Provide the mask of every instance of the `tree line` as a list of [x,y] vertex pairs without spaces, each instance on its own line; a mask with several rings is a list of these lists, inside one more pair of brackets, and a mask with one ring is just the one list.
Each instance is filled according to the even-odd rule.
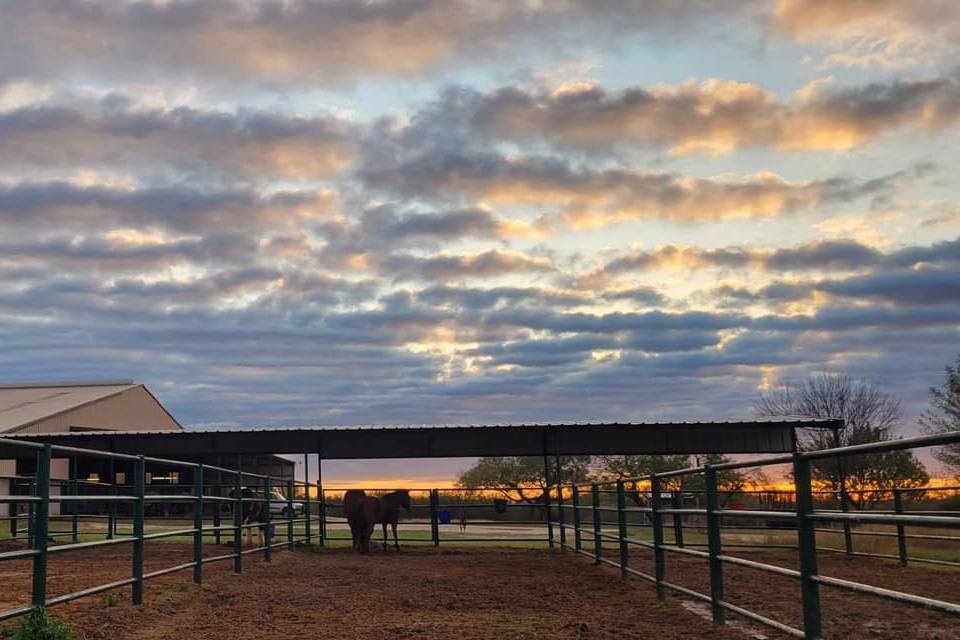
[[[801,450],[815,450],[898,439],[903,417],[900,400],[874,382],[839,373],[821,373],[809,377],[801,383],[790,383],[761,393],[754,405],[757,416],[774,417],[796,416],[843,419],[845,428],[834,430],[809,429],[798,435],[798,445]],[[558,472],[563,484],[641,477],[687,467],[722,464],[731,460],[722,454],[706,454],[701,456],[679,455],[567,456],[542,458],[501,456],[483,458],[459,475],[457,485],[465,489],[481,487],[500,491],[504,496],[532,504],[541,502],[548,483],[555,484]],[[819,489],[843,492],[852,507],[862,509],[879,500],[892,489],[926,486],[930,478],[924,464],[909,450],[851,456],[818,462],[811,467],[812,476]],[[934,434],[960,430],[960,359],[959,355],[954,365],[946,367],[945,381],[941,386],[929,388],[930,405],[920,417],[920,426],[925,433]],[[725,470],[718,474],[719,485],[724,491],[732,493],[743,490],[748,484],[763,485],[767,480],[760,471]],[[935,448],[933,455],[948,472],[960,476],[960,443]],[[670,478],[663,487],[669,491],[702,491],[703,478],[700,473]]]

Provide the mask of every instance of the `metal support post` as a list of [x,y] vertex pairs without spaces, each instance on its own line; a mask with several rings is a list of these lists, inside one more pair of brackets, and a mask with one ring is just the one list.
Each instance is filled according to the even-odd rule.
[[319,505],[318,513],[319,517],[319,527],[320,545],[324,547],[327,538],[326,507],[325,494],[322,483],[322,456],[318,451],[318,478],[317,482]]
[[134,605],[142,605],[143,601],[144,530],[145,463],[142,454],[134,464],[134,494],[135,499],[133,503],[133,570],[132,601]]
[[554,539],[553,526],[551,512],[550,486],[549,469],[549,459],[545,453],[543,457],[544,463],[544,486],[543,499],[546,518],[548,541],[549,549],[554,549]]
[[619,560],[621,571],[621,576],[626,578],[628,574],[627,570],[629,559],[629,551],[627,539],[628,535],[627,529],[625,495],[624,484],[623,480],[618,480],[616,484],[619,550]]
[[[683,516],[678,513],[674,513],[672,518],[673,522],[674,542],[678,547],[683,548],[684,546],[683,527]],[[682,496],[680,491],[676,491],[672,493],[672,506],[674,509],[678,509],[682,508]]]
[[579,487],[575,483],[572,487],[572,493],[571,497],[574,532],[574,538],[575,550],[579,553],[582,549],[582,541],[581,526],[579,492]]
[[796,498],[797,525],[800,568],[801,593],[805,640],[820,640],[822,636],[819,585],[815,580],[818,571],[817,566],[815,523],[809,516],[814,512],[811,484],[810,462],[795,452],[793,461]]
[[272,553],[271,545],[272,537],[270,536],[272,523],[271,504],[271,494],[272,490],[270,477],[268,475],[264,480],[263,485],[265,501],[261,503],[263,509],[261,518],[263,530],[263,535],[265,543],[264,548],[264,560],[269,563],[272,559]]
[[[112,500],[108,505],[108,516],[107,539],[112,539],[115,537],[116,525],[116,503]],[[110,490],[110,496],[117,496],[116,478],[115,463],[115,459],[109,458]]]
[[44,606],[46,602],[47,555],[50,490],[49,490],[51,451],[51,445],[46,445],[37,452],[34,496],[40,499],[36,504],[33,543],[33,549],[38,552],[33,559],[32,595],[31,603],[35,606]]
[[708,533],[708,543],[711,603],[713,622],[719,624],[725,624],[725,611],[721,604],[724,596],[723,562],[720,558],[721,552],[721,525],[720,518],[716,513],[719,508],[717,474],[715,470],[708,468],[705,472],[706,504],[706,517]]
[[309,479],[309,454],[304,454],[304,504],[303,514],[305,525],[305,539],[307,546],[312,545],[311,508],[310,484]]
[[434,546],[438,547],[440,543],[439,526],[439,494],[437,489],[430,489],[430,509],[431,531],[431,536]]
[[559,454],[555,456],[555,475],[554,479],[557,490],[557,514],[559,533],[559,547],[561,551],[565,550],[567,546],[566,542],[567,540],[566,534],[563,493],[562,483],[561,460]]
[[[907,566],[908,562],[907,542],[905,532],[905,528],[903,524],[898,524],[896,527],[897,532],[898,550],[899,559],[902,566]],[[893,489],[894,503],[894,507],[896,515],[901,515],[904,513],[901,493],[899,489]]]
[[235,574],[242,574],[242,534],[243,516],[242,475],[239,470],[235,473],[234,492],[235,501],[233,504],[234,528],[234,570]]
[[294,506],[293,497],[294,485],[293,480],[287,480],[287,541],[289,550],[293,550],[294,546]]
[[[193,560],[195,564],[193,568],[193,581],[197,584],[202,584],[203,539],[204,488],[203,483],[204,468],[202,464],[198,464],[194,469],[194,524],[193,553]],[[219,508],[219,503],[215,501],[215,506]]]
[[660,479],[656,474],[652,474],[650,478],[651,492],[651,514],[654,544],[655,578],[657,595],[660,600],[664,600],[667,595],[663,584],[666,568],[664,550],[662,502]]
[[595,564],[601,564],[603,546],[602,533],[602,515],[600,509],[600,492],[598,484],[591,484],[592,509],[594,541],[594,552]]
[[[77,475],[78,473],[78,462],[76,456],[72,456],[68,459],[69,477],[69,495],[74,496],[79,495],[79,488]],[[78,521],[78,515],[79,505],[77,501],[71,501],[69,510],[71,515],[71,541],[76,544],[79,540]]]

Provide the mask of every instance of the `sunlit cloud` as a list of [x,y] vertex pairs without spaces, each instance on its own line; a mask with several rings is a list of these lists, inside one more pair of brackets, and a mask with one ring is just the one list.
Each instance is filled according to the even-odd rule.
[[828,46],[829,52],[825,57],[825,63],[842,65],[900,67],[912,65],[922,66],[955,59],[960,25],[955,4],[950,0],[858,0],[846,2],[833,2],[829,0],[777,0],[773,18],[775,27],[790,36],[804,42],[822,42]]

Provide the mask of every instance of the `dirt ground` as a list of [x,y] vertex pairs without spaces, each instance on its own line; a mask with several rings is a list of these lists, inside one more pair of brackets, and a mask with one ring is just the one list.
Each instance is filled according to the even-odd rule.
[[[824,638],[836,639],[960,640],[960,617],[934,611],[873,596],[858,594],[828,586],[820,586]],[[836,554],[819,554],[819,574],[960,604],[960,569],[919,564],[901,568],[898,562]],[[798,579],[724,563],[725,601],[798,628],[802,628],[802,606]],[[709,593],[709,575],[705,560],[667,553],[667,580],[704,593]],[[748,559],[799,570],[796,552],[756,552],[747,554],[728,552]],[[653,573],[652,553],[647,553],[649,560],[632,559],[632,565],[642,571]],[[777,638],[776,632],[764,631],[770,638]],[[728,614],[728,620],[737,620],[736,614]]]
[[[347,549],[278,551],[269,565],[253,555],[244,557],[245,576],[234,576],[231,561],[206,565],[203,587],[192,585],[190,570],[146,582],[145,607],[129,607],[129,587],[116,591],[119,603],[103,593],[53,608],[52,612],[75,626],[78,640],[268,638],[380,639],[389,638],[448,639],[514,638],[629,639],[633,638],[738,640],[781,637],[769,630],[741,625],[716,629],[705,619],[706,611],[676,598],[658,603],[651,585],[637,579],[621,581],[613,568],[593,566],[590,559],[567,552],[497,548],[436,550],[420,547],[393,553],[360,556]],[[893,638],[905,640],[960,640],[960,621],[955,617],[823,588],[826,638]],[[960,602],[960,571],[907,567],[879,561],[828,556],[821,560],[821,573]],[[739,567],[726,566],[727,597],[731,602],[794,624],[800,623],[799,593],[795,581]],[[94,550],[50,556],[50,597],[130,575],[130,551]],[[0,609],[23,604],[29,594],[30,562],[0,562]],[[689,557],[670,557],[668,579],[688,587],[706,590],[706,563]],[[147,543],[147,572],[189,560],[189,545]],[[631,563],[640,570],[650,569],[639,556]],[[227,552],[209,545],[208,556]],[[790,567],[790,555],[775,558]]]

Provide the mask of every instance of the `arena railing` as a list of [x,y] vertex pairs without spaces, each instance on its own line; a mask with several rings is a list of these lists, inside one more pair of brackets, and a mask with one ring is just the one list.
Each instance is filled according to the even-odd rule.
[[[861,512],[816,508],[815,485],[811,475],[811,463],[854,456],[960,443],[960,431],[949,433],[775,456],[762,459],[705,466],[608,481],[553,485],[552,490],[560,547],[590,556],[596,564],[608,564],[619,569],[623,577],[635,576],[653,584],[660,600],[670,591],[709,604],[714,623],[724,625],[728,611],[791,636],[813,640],[824,637],[820,589],[821,585],[960,616],[960,604],[824,575],[818,569],[818,552],[845,551],[817,545],[817,532],[840,533],[821,524],[880,524],[896,526],[899,554],[858,554],[907,562],[906,540],[912,538],[957,541],[957,536],[926,536],[905,534],[904,527],[960,529],[960,511],[907,512],[894,492],[896,504],[894,511]],[[737,565],[799,580],[803,612],[802,629],[736,605],[724,598],[724,565]],[[792,510],[729,509],[721,506],[720,472],[789,464],[793,474]],[[797,545],[729,544],[722,540],[726,522],[751,518],[787,522],[795,532]],[[706,560],[709,577],[709,594],[668,581],[666,557],[667,552]],[[725,554],[724,547],[771,548],[775,546],[798,551],[799,570]],[[705,506],[690,509],[671,503],[676,491],[664,491],[664,483],[690,476],[703,476]],[[676,534],[677,523],[688,516],[705,521],[706,544],[683,544]],[[631,549],[643,548],[653,552],[653,575],[630,566]],[[628,486],[648,485],[649,506],[627,506]],[[652,540],[643,540],[629,533],[639,525],[630,519],[648,519]],[[666,541],[666,518],[674,519],[673,544]],[[615,517],[615,534],[606,526]],[[606,557],[611,543],[616,547],[612,557]],[[573,532],[573,545],[568,543],[567,532]],[[689,548],[693,546],[706,546],[706,551]],[[897,492],[921,490],[908,487]],[[944,488],[924,487],[927,492]],[[850,532],[870,535],[875,532]],[[566,514],[573,516],[568,524]],[[612,507],[608,498],[614,496]]]
[[[447,488],[411,489],[411,510],[409,514],[404,513],[402,520],[405,526],[401,528],[397,538],[400,543],[440,546],[445,543],[509,543],[552,544],[548,530],[550,525],[542,502],[544,487],[522,487],[521,491],[540,492],[540,502],[502,499],[503,512],[497,512],[495,496],[503,496],[503,488],[473,487],[468,488]],[[348,489],[323,489],[325,509],[336,517],[343,518],[342,494]],[[461,520],[465,521],[466,527],[472,531],[477,529],[500,530],[498,535],[483,535],[456,533],[455,528]],[[429,531],[429,537],[405,535],[411,524],[424,526],[423,532]],[[340,535],[328,534],[326,539],[332,542],[351,541],[347,531]],[[359,487],[350,487],[363,490],[372,495],[387,493],[394,489]],[[445,509],[450,517],[449,522],[444,522],[442,517]],[[532,511],[537,518],[529,517]],[[502,529],[511,529],[505,534]]]
[[[73,447],[26,442],[0,438],[2,445],[34,452],[36,473],[31,477],[8,477],[12,491],[0,497],[0,504],[12,505],[11,534],[17,538],[17,522],[25,516],[19,513],[20,505],[27,505],[27,548],[0,552],[0,561],[32,560],[31,596],[30,603],[0,612],[0,621],[27,613],[36,607],[49,607],[85,597],[130,586],[134,606],[144,603],[144,581],[190,569],[195,583],[202,584],[204,564],[232,560],[235,574],[243,573],[243,556],[261,552],[265,561],[270,561],[273,550],[294,547],[298,541],[312,543],[311,506],[318,505],[321,518],[323,513],[322,501],[310,499],[313,485],[288,479],[277,480],[267,475],[193,462],[106,452]],[[52,597],[47,596],[48,560],[51,555],[125,544],[132,545],[131,577]],[[132,468],[131,485],[86,481],[75,477],[76,464],[71,463],[70,479],[65,480],[51,479],[51,463],[55,455],[68,458],[89,457],[110,460],[111,470],[117,461]],[[192,561],[147,572],[144,568],[145,542],[179,537],[192,539]],[[145,510],[149,503],[185,503],[192,506],[192,527],[147,532]],[[89,518],[71,507],[68,514],[50,516],[50,504],[72,507],[82,503],[110,504],[109,524],[104,539],[80,540],[91,535],[79,531],[78,520]],[[146,464],[186,469],[193,475],[189,493],[153,493],[146,490]],[[286,523],[286,539],[275,543],[267,535],[263,545],[244,549],[242,539],[244,530],[262,528],[269,531],[275,524]],[[233,550],[229,553],[211,556],[204,556],[204,537],[219,536],[225,532],[233,533]],[[203,484],[206,471],[232,476],[234,481],[228,495],[222,495],[224,487],[213,487],[213,493]],[[131,513],[131,533],[123,536],[118,534],[116,512],[117,505],[129,506]],[[243,523],[244,506],[254,502],[263,504],[264,520],[251,523]],[[220,505],[231,506],[233,522],[225,525],[219,522]],[[70,531],[53,532],[49,523],[64,519],[71,521]],[[262,486],[262,495],[244,496],[245,482]],[[275,521],[269,507],[273,504],[284,504],[286,516]],[[214,526],[205,525],[205,507],[214,507]],[[80,493],[83,486],[107,489],[109,493]],[[70,535],[71,541],[65,544],[49,544],[59,535]],[[280,500],[272,496],[274,487],[285,493]],[[303,504],[303,516],[296,517],[296,503]],[[51,493],[51,485],[61,490],[59,494]],[[295,498],[298,487],[303,493],[303,498]],[[322,495],[322,488],[317,484],[318,495]],[[167,486],[157,490],[171,491]]]

